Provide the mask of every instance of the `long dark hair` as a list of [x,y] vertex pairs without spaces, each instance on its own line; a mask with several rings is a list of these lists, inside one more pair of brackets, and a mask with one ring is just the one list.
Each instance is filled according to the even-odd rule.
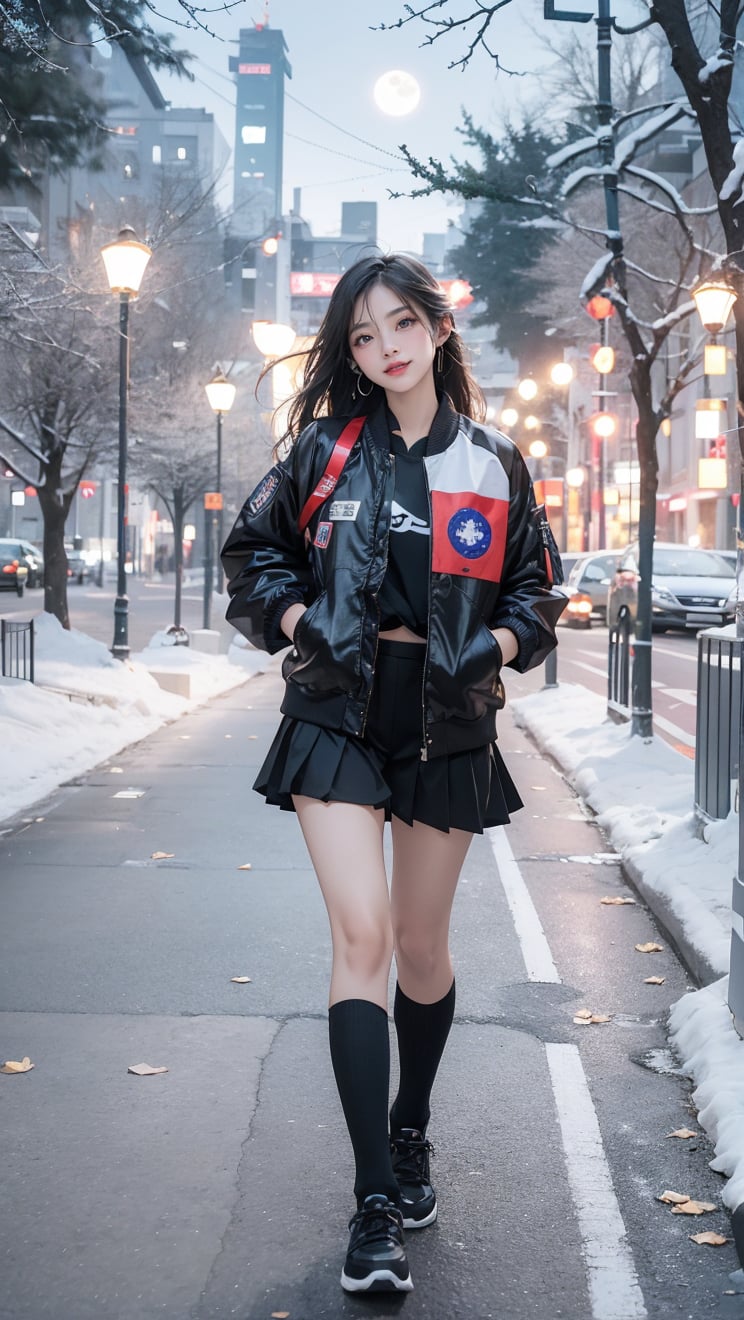
[[354,392],[359,380],[350,367],[349,332],[357,303],[375,284],[382,284],[400,296],[401,300],[423,314],[435,336],[443,319],[450,319],[452,332],[435,356],[434,375],[437,392],[448,395],[456,411],[478,420],[485,417],[485,400],[465,361],[462,342],[456,330],[451,306],[436,279],[419,260],[402,254],[364,256],[344,273],[335,288],[312,347],[307,351],[304,369],[304,383],[289,406],[286,430],[278,445],[294,440],[311,421],[320,416],[349,416],[369,412],[379,404],[384,392],[380,386],[373,385],[371,394]]

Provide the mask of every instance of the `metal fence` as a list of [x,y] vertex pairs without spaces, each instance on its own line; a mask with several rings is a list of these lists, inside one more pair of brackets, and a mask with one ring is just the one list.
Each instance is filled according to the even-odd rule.
[[3,619],[0,623],[0,648],[2,677],[10,677],[34,682],[34,633],[33,620],[22,622]]
[[630,674],[631,641],[630,622],[627,616],[622,616],[615,627],[609,630],[608,661],[608,686],[607,709],[611,718],[618,722],[628,721],[631,716],[631,687]]
[[725,635],[726,630],[712,628],[698,634],[698,662],[695,773],[695,808],[697,813],[711,819],[725,819],[732,805],[731,785],[738,775],[739,745],[739,728],[741,717],[741,644],[735,636]]

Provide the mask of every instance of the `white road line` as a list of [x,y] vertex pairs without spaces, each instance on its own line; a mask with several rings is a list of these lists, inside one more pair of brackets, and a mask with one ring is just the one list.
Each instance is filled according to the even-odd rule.
[[577,1045],[546,1043],[545,1049],[558,1116],[569,1183],[583,1242],[593,1320],[643,1320],[647,1313],[602,1142],[601,1133]]
[[561,979],[557,970],[539,918],[505,833],[504,826],[490,827],[487,832],[521,949],[529,981],[561,984]]
[[597,666],[590,665],[584,662],[575,659],[571,657],[566,657],[566,663],[570,663],[589,672],[602,676],[606,681],[607,677],[607,667],[601,668]]
[[654,712],[653,717],[653,723],[657,726],[673,736],[676,740],[694,749],[696,745],[696,740],[695,736],[688,733],[678,727],[675,724]]

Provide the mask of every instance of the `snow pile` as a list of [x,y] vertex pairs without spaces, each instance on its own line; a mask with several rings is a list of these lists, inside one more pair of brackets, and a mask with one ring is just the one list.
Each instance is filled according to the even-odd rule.
[[[106,646],[75,630],[67,631],[48,613],[35,618],[35,684],[13,679],[0,679],[0,729],[2,733],[3,769],[0,775],[0,819],[7,819],[69,779],[78,776],[219,692],[227,691],[266,667],[270,658],[238,639],[227,655],[207,655],[182,646],[164,650],[151,646],[124,663],[113,658]],[[163,690],[150,670],[159,667],[189,671],[192,695],[190,700]]]

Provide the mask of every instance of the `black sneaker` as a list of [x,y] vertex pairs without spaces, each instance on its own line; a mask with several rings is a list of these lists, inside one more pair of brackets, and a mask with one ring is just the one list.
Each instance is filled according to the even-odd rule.
[[370,1291],[409,1291],[414,1288],[404,1247],[401,1212],[383,1193],[366,1196],[361,1210],[350,1220],[350,1244],[341,1277],[342,1286],[347,1292]]
[[400,1135],[391,1139],[392,1164],[401,1195],[401,1207],[404,1229],[422,1228],[434,1222],[437,1217],[437,1198],[430,1181],[429,1156],[434,1152],[431,1144],[419,1130],[403,1128]]

